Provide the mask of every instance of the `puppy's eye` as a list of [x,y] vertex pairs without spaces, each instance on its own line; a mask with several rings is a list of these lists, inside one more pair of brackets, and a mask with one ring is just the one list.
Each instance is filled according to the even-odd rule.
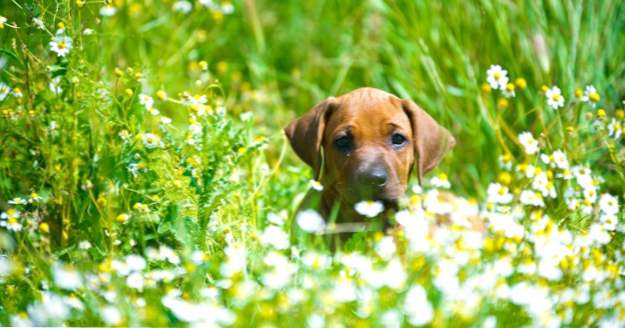
[[391,142],[394,147],[399,147],[404,145],[407,141],[406,136],[405,138],[402,134],[396,133],[394,133],[391,137]]
[[353,145],[353,142],[351,137],[347,136],[344,136],[337,138],[334,142],[335,147],[340,151],[343,152],[348,152],[352,149]]

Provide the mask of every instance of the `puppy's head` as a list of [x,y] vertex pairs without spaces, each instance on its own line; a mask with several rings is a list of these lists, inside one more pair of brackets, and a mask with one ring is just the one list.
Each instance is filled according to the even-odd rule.
[[361,88],[339,97],[331,97],[314,106],[311,110],[288,125],[285,132],[293,148],[300,158],[313,168],[316,178],[320,179],[325,187],[335,191],[341,201],[352,204],[360,200],[374,199],[393,204],[404,194],[411,172],[416,169],[420,183],[425,174],[434,168],[442,158],[446,151],[455,145],[455,139],[429,115],[410,100],[403,100],[381,90],[370,88]]

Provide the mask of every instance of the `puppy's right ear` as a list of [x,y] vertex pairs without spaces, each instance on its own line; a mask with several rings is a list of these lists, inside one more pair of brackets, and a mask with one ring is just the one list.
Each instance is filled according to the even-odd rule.
[[317,179],[320,172],[321,158],[321,146],[326,123],[328,118],[331,113],[338,105],[336,98],[330,97],[316,105],[305,114],[291,122],[284,130],[295,153],[306,163],[313,168],[315,179]]

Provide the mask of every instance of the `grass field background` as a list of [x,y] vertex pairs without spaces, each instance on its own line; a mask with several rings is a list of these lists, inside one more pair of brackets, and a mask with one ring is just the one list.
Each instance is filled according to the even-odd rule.
[[[0,5],[0,291],[0,325],[181,325],[370,326],[497,326],[622,325],[625,318],[622,205],[625,194],[625,150],[623,146],[625,73],[625,7],[620,1],[236,1],[3,1]],[[289,235],[299,200],[308,191],[312,173],[291,151],[281,129],[327,96],[341,94],[362,86],[373,86],[417,102],[453,134],[459,144],[430,176],[438,179],[404,199],[399,233],[363,233],[339,253],[329,252],[315,234]],[[506,69],[515,96],[507,96],[487,84],[487,70],[496,63]],[[461,224],[476,215],[486,222],[487,230],[478,236]],[[560,88],[565,106],[554,110],[546,100],[553,85]],[[436,192],[447,188],[464,201],[450,206]],[[453,221],[434,234],[423,233],[436,218]],[[530,153],[521,132],[531,132],[541,151]],[[557,149],[566,155],[566,166],[557,161]],[[530,193],[544,203],[529,205]]]

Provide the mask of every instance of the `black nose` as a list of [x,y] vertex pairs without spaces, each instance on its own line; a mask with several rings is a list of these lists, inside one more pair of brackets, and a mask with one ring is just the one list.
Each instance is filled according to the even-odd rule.
[[359,176],[359,180],[364,184],[368,186],[377,187],[381,187],[385,185],[387,181],[388,176],[386,170],[381,167],[374,167],[362,172]]

